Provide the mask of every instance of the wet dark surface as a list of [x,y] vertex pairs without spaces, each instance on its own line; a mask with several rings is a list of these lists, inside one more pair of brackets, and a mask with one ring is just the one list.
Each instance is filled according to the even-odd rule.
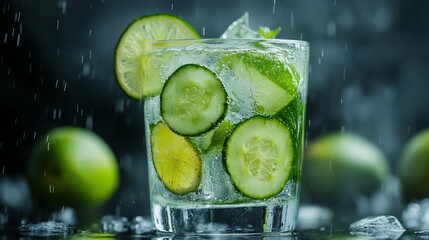
[[[39,237],[34,237],[23,235],[16,231],[12,230],[1,230],[0,239],[20,239],[24,240],[37,239],[107,239],[179,239],[256,239],[296,239],[296,240],[300,239],[304,240],[307,239],[311,240],[322,239],[375,239],[371,237],[353,235],[344,230],[325,229],[323,230],[298,230],[289,235],[270,235],[264,236],[242,235],[229,235],[225,236],[219,235],[206,236],[208,235],[190,236],[176,236],[160,234],[154,232],[143,234],[124,233],[120,234],[101,234],[91,237],[87,234],[78,234],[67,236]],[[414,231],[405,231],[398,239],[405,239],[409,240],[414,239],[428,239],[428,235],[424,236],[416,234]]]

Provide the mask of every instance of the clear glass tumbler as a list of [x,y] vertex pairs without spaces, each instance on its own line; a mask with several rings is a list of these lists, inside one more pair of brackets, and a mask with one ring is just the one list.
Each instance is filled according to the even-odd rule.
[[150,78],[153,91],[144,104],[149,176],[151,209],[153,220],[158,231],[177,234],[244,234],[289,233],[294,229],[297,218],[301,172],[309,58],[309,43],[302,41],[286,40],[234,39],[207,39],[199,40],[153,41],[151,50],[142,57],[146,77]]

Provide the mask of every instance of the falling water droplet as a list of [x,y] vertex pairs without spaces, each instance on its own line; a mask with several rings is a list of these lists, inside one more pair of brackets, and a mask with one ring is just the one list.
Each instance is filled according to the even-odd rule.
[[64,91],[65,92],[67,88],[67,82],[64,82],[64,89],[63,87]]
[[92,34],[92,29],[90,29],[88,35],[89,36],[93,35]]
[[119,99],[116,101],[115,108],[115,112],[119,113],[123,113],[124,111],[125,102],[124,99]]
[[335,36],[336,34],[336,22],[334,21],[329,21],[327,25],[327,35],[330,36]]
[[60,22],[60,20],[57,20],[56,25],[56,29],[59,30]]
[[91,116],[87,116],[86,119],[86,128],[92,130],[93,126],[93,117]]
[[20,46],[20,40],[21,42],[20,33],[19,35],[18,33],[17,38],[16,46]]
[[291,12],[291,29],[294,29],[294,12]]
[[346,67],[344,67],[343,70],[343,80],[347,79],[346,78]]
[[4,43],[6,43],[7,42],[8,34],[9,33],[5,33],[4,38]]
[[345,52],[348,52],[348,44],[349,43],[345,42]]
[[171,11],[175,10],[174,9],[174,5],[175,4],[171,3]]
[[91,72],[91,68],[89,64],[88,63],[84,63],[86,64],[83,64],[83,68],[82,71],[83,76],[87,77],[88,76],[89,76]]
[[203,27],[202,30],[202,35],[205,36],[205,27]]
[[36,138],[37,133],[35,131],[33,134],[33,139],[37,139]]
[[275,15],[276,9],[276,0],[273,0],[273,7],[272,11],[273,15]]

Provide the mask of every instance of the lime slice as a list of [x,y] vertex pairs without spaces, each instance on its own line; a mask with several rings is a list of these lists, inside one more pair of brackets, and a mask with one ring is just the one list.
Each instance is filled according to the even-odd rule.
[[184,195],[188,193],[196,191],[201,181],[202,169],[202,163],[199,155],[196,149],[186,138],[172,132],[166,124],[161,122],[153,126],[150,139],[154,166],[158,176],[168,190],[177,195]]
[[253,110],[258,114],[266,116],[272,116],[288,105],[290,101],[296,97],[298,93],[298,80],[294,70],[291,69],[291,66],[280,60],[281,56],[272,56],[264,55],[258,52],[248,52],[246,53],[239,53],[228,56],[223,59],[222,64],[227,64],[233,71],[236,79],[241,86],[250,88],[251,98],[253,105]]
[[115,52],[115,72],[118,83],[128,96],[139,101],[142,98],[153,96],[159,93],[162,87],[163,81],[160,77],[160,73],[152,67],[151,62],[155,59],[150,59],[149,55],[145,54],[151,49],[151,40],[158,40],[185,39],[196,39],[200,38],[194,28],[182,19],[168,14],[155,14],[141,17],[130,23],[121,36],[118,42]]

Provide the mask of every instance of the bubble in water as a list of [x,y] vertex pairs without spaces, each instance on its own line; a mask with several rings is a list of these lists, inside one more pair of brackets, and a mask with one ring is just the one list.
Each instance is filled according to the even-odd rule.
[[62,236],[66,236],[71,235],[77,232],[77,230],[75,227],[68,224],[59,222],[51,221],[46,221],[48,222],[44,222],[33,224],[24,224],[19,227],[18,230],[21,234],[28,236],[37,237],[41,237]]
[[351,235],[366,236],[371,237],[379,239],[397,239],[405,232],[405,228],[402,225],[397,219],[396,217],[388,215],[383,215],[379,216],[374,216],[365,218],[351,224],[349,228]]

